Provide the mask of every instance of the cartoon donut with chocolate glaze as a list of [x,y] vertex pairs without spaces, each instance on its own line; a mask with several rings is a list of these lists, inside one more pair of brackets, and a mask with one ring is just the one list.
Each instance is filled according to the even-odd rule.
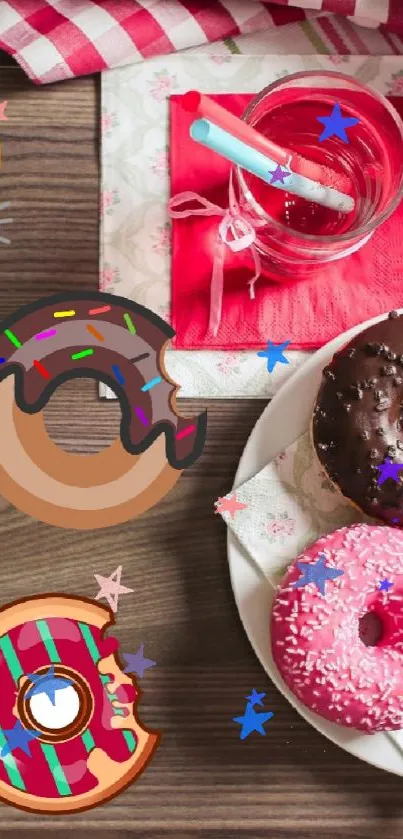
[[[169,491],[177,481],[183,469],[190,466],[202,453],[206,432],[206,412],[192,419],[179,417],[175,409],[175,394],[177,387],[166,375],[163,359],[166,345],[175,332],[153,312],[124,298],[100,292],[73,292],[44,298],[21,309],[0,324],[0,492],[19,509],[49,524],[78,529],[100,528],[118,524],[149,509]],[[74,455],[61,450],[47,435],[42,411],[57,386],[71,378],[92,377],[107,384],[119,398],[122,414],[120,436],[108,449],[91,456]]]
[[132,679],[123,673],[115,655],[118,645],[116,639],[103,637],[107,626],[114,623],[111,610],[89,600],[71,596],[45,595],[13,603],[0,610],[0,799],[18,807],[35,812],[61,813],[88,809],[113,797],[130,784],[145,767],[158,743],[159,735],[146,730],[137,719],[134,707],[139,698],[139,692]]

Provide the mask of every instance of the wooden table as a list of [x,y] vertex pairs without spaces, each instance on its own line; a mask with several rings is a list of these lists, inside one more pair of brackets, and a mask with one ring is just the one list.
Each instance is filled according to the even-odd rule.
[[[308,726],[271,684],[254,655],[242,627],[231,592],[226,555],[226,531],[220,517],[214,515],[214,500],[229,490],[243,446],[265,403],[248,399],[184,403],[193,411],[207,407],[209,413],[207,445],[201,459],[184,475],[172,493],[148,514],[115,528],[94,532],[63,531],[34,521],[6,504],[0,515],[0,605],[33,594],[54,591],[94,597],[98,590],[93,573],[108,575],[122,563],[122,581],[136,592],[120,599],[116,633],[123,650],[134,651],[144,642],[146,655],[158,662],[142,679],[141,716],[147,726],[163,731],[162,743],[148,769],[133,786],[109,803],[83,814],[55,818],[31,815],[0,804],[0,836],[37,837],[46,829],[59,839],[73,835],[95,839],[102,830],[111,839],[133,836],[143,839],[310,839],[376,839],[401,839],[403,827],[403,780],[356,761]],[[28,81],[22,71],[0,53],[0,101],[8,99],[8,122],[0,122],[3,162],[0,174],[0,200],[12,200],[11,246],[0,246],[0,316],[5,316],[23,304],[51,292],[98,287],[99,162],[99,76],[38,88]],[[109,444],[118,433],[120,407],[98,401],[95,383],[83,380],[62,386],[52,398],[45,414],[50,435],[64,448],[87,455]],[[242,742],[232,718],[243,712],[246,696],[254,688],[267,693],[266,704],[275,714],[264,738],[255,733]]]

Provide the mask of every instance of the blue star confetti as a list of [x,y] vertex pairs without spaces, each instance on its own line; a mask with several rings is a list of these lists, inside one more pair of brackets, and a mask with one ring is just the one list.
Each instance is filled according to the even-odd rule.
[[9,730],[3,729],[3,733],[7,742],[1,749],[0,754],[0,758],[4,758],[13,752],[17,749],[20,749],[31,758],[31,754],[29,744],[31,741],[36,739],[40,736],[40,732],[24,728],[18,718],[13,728]]
[[346,129],[355,125],[361,121],[357,118],[349,117],[343,117],[341,114],[340,104],[336,103],[333,108],[332,113],[328,116],[322,116],[315,118],[325,126],[323,131],[319,138],[320,143],[333,136],[340,138],[343,142],[348,144],[349,140],[347,136]]
[[389,590],[393,585],[393,583],[385,579],[385,580],[380,581],[379,590],[388,592]]
[[280,344],[275,344],[268,339],[266,350],[260,351],[256,354],[260,357],[267,358],[267,369],[270,374],[277,363],[290,364],[283,354],[283,352],[289,344],[291,340],[288,340]]
[[251,695],[247,697],[246,698],[252,706],[256,705],[263,706],[263,698],[267,695],[264,693],[260,693],[260,694],[254,689],[253,688]]
[[242,740],[246,739],[254,730],[264,736],[266,735],[263,725],[274,716],[273,712],[259,713],[255,711],[251,703],[248,701],[244,715],[233,719],[237,724],[241,725],[240,738]]
[[123,654],[123,657],[127,663],[123,671],[125,673],[135,673],[141,678],[143,677],[145,670],[156,665],[155,661],[145,658],[143,653],[144,649],[144,644],[142,644],[136,654]]
[[32,698],[35,695],[43,693],[48,697],[53,705],[55,705],[56,699],[55,697],[56,691],[60,690],[72,685],[72,681],[63,676],[59,676],[55,675],[55,670],[54,665],[51,665],[47,673],[43,674],[27,674],[27,678],[32,682],[32,685],[27,692],[26,699]]
[[376,467],[380,473],[378,480],[378,485],[381,485],[389,478],[393,479],[397,483],[399,479],[399,470],[403,469],[403,464],[399,463],[395,463],[388,458],[387,457],[383,463]]
[[323,596],[325,595],[325,582],[328,580],[332,580],[344,574],[344,571],[339,569],[331,568],[325,565],[326,558],[324,554],[320,554],[316,563],[304,562],[297,562],[297,566],[302,573],[302,576],[295,582],[294,587],[299,588],[303,587],[311,583],[315,583],[318,589]]
[[268,171],[271,176],[270,184],[274,184],[276,182],[280,182],[284,185],[284,179],[291,176],[292,172],[282,169],[281,165],[277,165],[274,171]]

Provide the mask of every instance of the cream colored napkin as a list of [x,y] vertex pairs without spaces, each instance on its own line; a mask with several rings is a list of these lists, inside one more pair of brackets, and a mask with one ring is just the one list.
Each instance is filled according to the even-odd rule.
[[[321,536],[343,526],[359,521],[371,521],[352,506],[331,483],[322,470],[316,457],[310,438],[310,433],[306,432],[251,479],[236,489],[236,500],[248,506],[233,513],[223,512],[222,517],[248,554],[257,565],[272,585],[277,585],[289,563],[309,545]],[[228,494],[227,498],[233,497],[233,492]]]

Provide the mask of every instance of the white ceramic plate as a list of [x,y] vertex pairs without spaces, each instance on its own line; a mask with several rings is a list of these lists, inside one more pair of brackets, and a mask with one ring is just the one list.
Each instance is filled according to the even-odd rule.
[[[274,592],[267,580],[248,554],[244,551],[234,534],[228,529],[228,555],[232,588],[242,622],[251,644],[264,669],[278,688],[303,717],[319,731],[335,743],[357,757],[385,770],[403,776],[403,731],[368,735],[327,721],[309,710],[298,701],[283,681],[272,659],[269,632],[269,618]],[[385,314],[355,327],[334,339],[314,354],[281,388],[258,420],[249,438],[239,464],[234,483],[235,489],[258,472],[278,454],[305,432],[308,428],[321,378],[322,369],[331,359],[335,351],[366,327],[383,319]]]

